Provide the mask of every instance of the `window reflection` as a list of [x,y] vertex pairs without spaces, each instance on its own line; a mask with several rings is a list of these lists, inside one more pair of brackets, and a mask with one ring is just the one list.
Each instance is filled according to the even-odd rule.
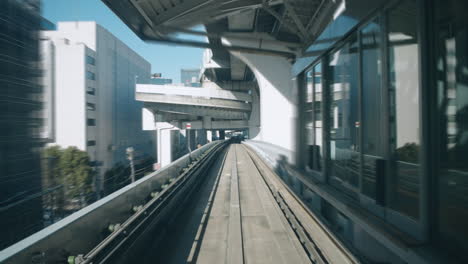
[[390,167],[390,181],[389,206],[398,211],[415,218],[419,217],[419,176],[420,129],[419,124],[420,120],[419,101],[419,64],[417,30],[417,5],[415,0],[407,0],[388,12],[388,20],[389,91],[390,101],[390,134],[389,143],[392,156]]
[[322,128],[322,110],[321,112],[322,103],[321,70],[321,64],[317,64],[313,69],[313,70],[306,73],[307,79],[307,86],[308,94],[310,88],[310,103],[308,103],[306,107],[307,111],[306,116],[306,133],[308,149],[307,150],[307,165],[308,169],[319,171],[323,168]]
[[334,53],[330,58],[329,66],[330,78],[330,110],[329,114],[330,118],[330,165],[332,182],[337,182],[351,188],[357,188],[359,183],[359,171],[360,165],[358,151],[359,151],[358,136],[359,132],[358,107],[358,64],[357,41],[354,34],[349,41],[339,50]]
[[443,239],[441,244],[461,255],[464,250],[468,249],[468,190],[468,55],[467,51],[468,43],[468,18],[464,11],[468,10],[468,3],[464,0],[451,0],[445,1],[437,0],[436,5],[436,18],[438,39],[437,52],[437,60],[438,107],[440,119],[438,123],[440,134],[439,142],[440,156],[440,163],[438,191],[439,195],[438,214],[439,230]]
[[306,102],[309,103],[313,102],[313,82],[312,71],[308,71],[306,75]]
[[382,137],[382,103],[383,105],[381,81],[382,80],[381,61],[381,32],[380,19],[378,18],[371,22],[361,30],[361,49],[362,93],[362,126],[363,140],[362,144],[363,152],[363,166],[362,171],[363,175],[362,182],[362,192],[366,195],[372,198],[376,199],[376,185],[378,181],[377,177],[382,175],[376,175],[380,172],[377,167],[377,162],[384,154],[383,145],[381,141]]
[[315,146],[314,156],[315,164],[317,164],[315,168],[317,170],[321,170],[323,167],[323,158],[322,135],[322,68],[320,63],[314,67],[313,75],[314,85],[314,103],[313,107],[314,111],[314,142]]

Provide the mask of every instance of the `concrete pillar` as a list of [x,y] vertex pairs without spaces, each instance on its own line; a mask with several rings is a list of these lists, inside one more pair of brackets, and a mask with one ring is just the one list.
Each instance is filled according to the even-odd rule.
[[[291,73],[292,64],[286,57],[259,54],[255,54],[232,51],[231,53],[248,65],[255,75],[260,91],[260,132],[256,136],[252,135],[253,139],[264,141],[280,146],[289,150],[294,150],[296,123],[297,85],[296,81]],[[234,41],[228,41],[232,44],[239,44]]]
[[249,123],[249,138],[256,138],[259,136],[260,132],[260,127],[261,123],[260,116],[260,97],[259,92],[257,87],[256,86],[254,90],[253,88],[251,93],[252,97],[252,109],[248,123]]
[[163,167],[166,166],[172,162],[172,149],[171,130],[169,129],[160,128],[158,129],[157,130],[157,158],[158,162],[162,168]]
[[207,140],[208,142],[212,142],[213,140],[213,134],[211,130],[208,130],[207,133]]
[[219,130],[219,138],[220,140],[224,140],[225,138],[225,131],[223,130]]
[[205,145],[207,142],[207,134],[205,129],[198,129],[197,132],[197,146],[198,144]]
[[211,129],[212,127],[212,118],[208,116],[204,116],[203,119],[203,128],[207,129]]

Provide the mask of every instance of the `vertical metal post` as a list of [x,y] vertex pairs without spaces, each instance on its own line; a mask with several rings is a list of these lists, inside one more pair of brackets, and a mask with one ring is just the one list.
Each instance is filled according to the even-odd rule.
[[303,145],[305,144],[303,136],[305,128],[304,121],[304,113],[303,115],[304,109],[304,88],[305,84],[304,79],[305,72],[296,77],[296,84],[298,93],[297,94],[297,99],[298,101],[296,109],[297,111],[297,117],[295,127],[296,125],[296,135],[295,146],[296,150],[295,163],[298,168],[302,170],[305,167],[304,156],[305,151]]
[[435,67],[436,63],[435,50],[435,25],[433,12],[435,5],[434,1],[418,0],[418,19],[419,61],[419,81],[420,91],[419,95],[420,119],[420,134],[421,142],[420,157],[422,171],[420,173],[420,197],[419,201],[420,219],[420,239],[425,242],[434,237],[434,228],[437,226],[436,207],[437,192],[435,188],[436,179],[438,168],[438,160],[433,153],[439,153],[437,135],[438,130],[437,121],[438,116],[437,111],[437,99],[436,74]]
[[190,141],[191,135],[191,131],[190,129],[186,129],[187,131],[187,138],[188,138],[187,142],[187,146],[189,151],[189,156],[191,162],[192,157],[191,159],[192,155],[191,157],[191,139]]
[[330,159],[330,115],[330,109],[331,103],[330,95],[333,91],[330,92],[330,85],[329,87],[330,80],[329,57],[332,53],[329,53],[323,57],[321,62],[322,64],[322,104],[321,108],[322,114],[322,141],[323,155],[322,182],[330,183],[331,174],[330,169],[331,164]]
[[131,179],[132,183],[135,182],[135,176],[134,163],[133,159],[134,155],[134,151],[133,147],[128,147],[126,150],[128,156],[129,162],[130,160],[131,174]]

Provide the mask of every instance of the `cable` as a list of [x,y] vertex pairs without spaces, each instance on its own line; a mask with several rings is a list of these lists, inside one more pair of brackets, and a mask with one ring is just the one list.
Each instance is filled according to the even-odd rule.
[[43,191],[33,194],[30,195],[18,201],[13,203],[6,206],[0,207],[0,212],[6,211],[7,210],[13,207],[23,203],[32,199],[40,197],[55,190],[63,187],[63,185],[58,185],[56,186]]

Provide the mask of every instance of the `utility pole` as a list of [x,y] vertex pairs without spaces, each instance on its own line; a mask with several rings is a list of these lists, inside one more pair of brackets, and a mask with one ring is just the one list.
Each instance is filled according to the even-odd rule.
[[187,140],[187,145],[189,152],[189,160],[191,163],[192,159],[191,152],[192,152],[191,147],[191,123],[186,123],[186,127],[184,128],[186,128]]
[[133,162],[134,155],[134,151],[133,147],[128,147],[126,150],[128,160],[130,161],[131,173],[131,181],[132,183],[135,182],[135,178],[134,161]]

